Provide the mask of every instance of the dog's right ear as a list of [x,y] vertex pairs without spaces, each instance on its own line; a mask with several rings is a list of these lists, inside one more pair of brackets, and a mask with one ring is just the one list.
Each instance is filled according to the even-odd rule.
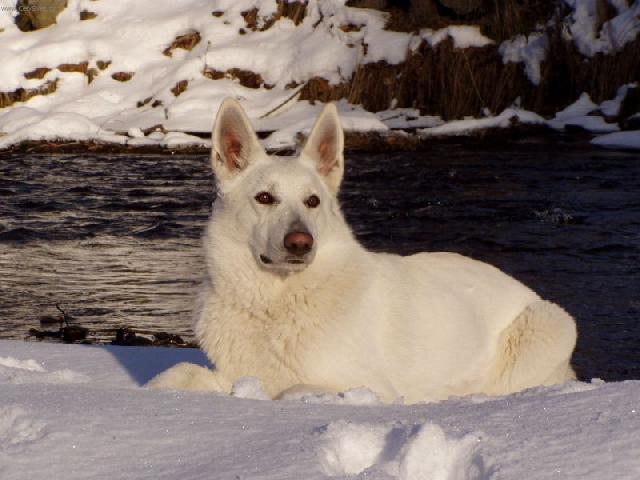
[[216,117],[212,133],[212,145],[211,160],[213,169],[218,182],[223,183],[230,179],[243,170],[254,160],[260,158],[264,155],[264,151],[257,138],[249,119],[240,104],[236,99],[229,97],[222,102]]

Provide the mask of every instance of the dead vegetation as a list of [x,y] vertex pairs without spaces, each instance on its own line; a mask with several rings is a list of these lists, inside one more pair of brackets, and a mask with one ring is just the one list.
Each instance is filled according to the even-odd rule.
[[267,89],[273,88],[273,85],[265,84],[261,74],[237,68],[232,68],[226,71],[221,71],[208,67],[202,71],[203,76],[213,80],[219,80],[225,78],[238,80],[241,85],[247,88],[251,88],[253,89],[263,87]]
[[79,15],[80,20],[83,21],[94,19],[97,17],[97,14],[94,12],[86,10],[82,10]]
[[[484,10],[475,14],[476,21],[487,36],[499,41],[483,48],[455,49],[451,40],[442,41],[434,47],[424,43],[414,51],[409,53],[405,61],[396,65],[380,62],[359,65],[349,80],[337,85],[331,85],[324,78],[311,78],[301,90],[301,99],[326,102],[344,98],[354,104],[360,104],[369,111],[387,110],[392,105],[419,109],[424,114],[439,115],[448,120],[481,115],[485,107],[496,114],[520,99],[522,107],[549,116],[575,101],[582,92],[587,92],[596,103],[612,98],[619,86],[640,79],[640,38],[628,44],[620,52],[606,55],[600,53],[589,59],[578,52],[572,41],[564,38],[562,19],[567,15],[567,11],[558,11],[555,23],[551,22],[546,30],[549,41],[547,55],[541,66],[541,82],[537,87],[525,76],[523,63],[503,63],[498,48],[501,40],[523,32],[530,32],[537,22],[548,20],[548,12],[553,12],[551,0],[528,0],[520,4],[505,0],[495,2]],[[450,22],[457,22],[460,18],[447,19],[438,14],[429,25],[440,28]],[[604,19],[610,18],[612,13],[608,10]]]
[[125,82],[130,80],[134,76],[135,72],[116,72],[111,75],[111,77],[115,80],[121,82]]
[[178,82],[169,90],[173,93],[173,94],[176,98],[177,97],[183,93],[187,89],[188,85],[188,80],[182,80]]
[[272,27],[276,22],[282,18],[287,18],[293,21],[295,25],[299,25],[305,19],[307,5],[305,1],[295,1],[291,2],[284,0],[277,0],[277,9],[276,13],[269,17],[258,17],[259,9],[255,8],[242,12],[246,25],[247,29],[254,31],[264,31]]
[[201,37],[199,32],[194,30],[182,35],[179,35],[163,52],[164,56],[172,57],[174,50],[179,49],[190,51],[201,41]]
[[26,73],[24,73],[24,77],[27,79],[43,79],[46,74],[51,71],[51,68],[44,67],[40,67]]
[[56,91],[58,82],[57,77],[56,79],[44,82],[43,84],[37,87],[28,89],[20,88],[10,92],[0,92],[0,109],[11,106],[18,102],[25,102],[31,98],[38,95],[48,95]]
[[67,63],[58,65],[57,68],[60,72],[71,73],[75,72],[76,73],[81,73],[86,74],[88,67],[88,61],[77,63],[71,64],[73,63]]

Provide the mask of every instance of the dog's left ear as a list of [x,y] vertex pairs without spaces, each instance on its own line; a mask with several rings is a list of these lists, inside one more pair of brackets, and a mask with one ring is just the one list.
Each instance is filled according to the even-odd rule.
[[216,178],[221,184],[232,178],[247,167],[251,163],[265,155],[264,150],[260,144],[248,117],[239,102],[232,97],[228,97],[222,102],[216,117],[212,133],[212,144],[211,161]]
[[330,191],[335,194],[338,190],[344,174],[344,160],[343,156],[344,140],[344,135],[337,110],[334,104],[331,103],[326,105],[314,125],[302,151],[302,155],[311,159],[315,164],[318,171],[325,181]]

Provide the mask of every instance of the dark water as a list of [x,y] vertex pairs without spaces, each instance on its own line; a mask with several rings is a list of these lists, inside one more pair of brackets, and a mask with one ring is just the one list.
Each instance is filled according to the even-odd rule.
[[[640,162],[635,155],[560,144],[524,143],[507,148],[438,146],[427,152],[349,156],[342,196],[343,209],[360,240],[370,248],[407,254],[423,250],[453,250],[494,264],[536,289],[541,295],[561,304],[577,318],[580,336],[574,359],[579,375],[614,380],[640,378]],[[168,331],[192,337],[190,311],[203,269],[199,237],[214,197],[213,182],[205,156],[111,156],[77,155],[54,156],[15,155],[0,157],[0,338],[24,338],[29,327],[39,327],[40,315],[56,315],[56,301],[80,324],[91,328],[97,340],[105,340],[116,326],[130,325],[155,331]]]

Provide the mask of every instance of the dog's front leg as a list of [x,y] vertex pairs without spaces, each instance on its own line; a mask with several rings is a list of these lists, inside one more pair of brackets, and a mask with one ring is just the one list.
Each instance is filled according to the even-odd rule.
[[215,371],[192,363],[182,362],[157,375],[144,386],[148,388],[172,390],[207,391],[216,392],[229,394],[231,390],[231,382],[226,379],[219,371]]

